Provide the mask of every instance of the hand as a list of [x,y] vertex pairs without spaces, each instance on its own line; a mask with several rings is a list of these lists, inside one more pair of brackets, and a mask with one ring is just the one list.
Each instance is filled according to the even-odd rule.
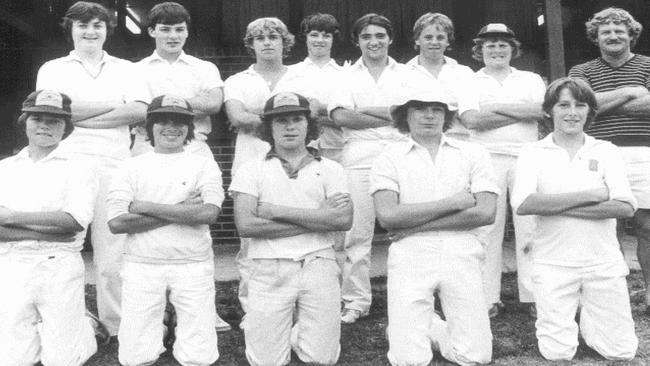
[[338,209],[346,207],[351,202],[351,198],[349,194],[343,193],[336,193],[325,200],[320,204],[320,208],[331,208]]
[[0,206],[0,225],[6,225],[11,224],[11,218],[13,214],[13,210],[7,208],[3,206]]
[[621,88],[622,90],[629,98],[634,99],[643,97],[647,95],[650,95],[650,91],[646,88],[642,86],[632,86],[628,87],[625,87]]
[[456,209],[460,210],[464,210],[476,206],[476,200],[474,195],[466,191],[461,191],[449,197]]
[[146,201],[141,201],[133,200],[129,206],[129,212],[135,214],[143,214],[145,213],[146,205]]

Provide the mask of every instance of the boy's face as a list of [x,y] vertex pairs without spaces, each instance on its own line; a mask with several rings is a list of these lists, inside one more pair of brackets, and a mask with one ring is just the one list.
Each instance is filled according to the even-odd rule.
[[284,45],[282,35],[273,30],[269,31],[265,29],[263,33],[253,37],[252,46],[257,59],[266,59],[270,60],[275,59],[282,59]]
[[189,128],[187,124],[171,116],[164,116],[153,124],[152,129],[154,140],[154,151],[161,153],[173,153],[182,151],[187,138]]
[[430,103],[409,107],[407,110],[407,121],[409,126],[410,134],[413,136],[433,136],[438,135],[442,132],[445,121],[446,112],[445,107],[437,103]]
[[305,141],[307,133],[308,121],[305,112],[293,112],[279,115],[272,117],[271,123],[272,131],[272,135],[275,146],[287,150],[291,150],[305,146]]
[[102,50],[107,36],[107,26],[105,22],[96,18],[94,18],[87,22],[83,22],[79,20],[75,20],[72,22],[71,35],[75,50],[95,51]]
[[306,43],[309,56],[320,57],[329,57],[333,43],[333,37],[332,33],[328,33],[323,31],[311,30],[306,35]]
[[149,35],[155,40],[156,50],[159,54],[180,54],[188,37],[188,28],[186,22],[171,25],[165,24],[156,24],[154,28],[149,27]]
[[374,25],[371,24],[362,29],[358,37],[358,47],[360,48],[363,59],[378,60],[385,59],[388,55],[388,49],[392,42],[392,41],[388,34],[386,29],[380,26]]
[[65,119],[59,116],[43,113],[30,113],[26,120],[26,133],[30,146],[34,146],[44,148],[56,146],[62,140],[65,130]]

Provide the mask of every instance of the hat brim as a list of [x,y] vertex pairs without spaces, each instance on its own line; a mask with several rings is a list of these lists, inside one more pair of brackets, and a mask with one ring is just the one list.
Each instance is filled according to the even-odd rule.
[[189,116],[194,117],[195,115],[194,113],[183,108],[178,107],[174,106],[166,106],[168,107],[163,107],[150,111],[147,112],[147,115],[156,114],[175,114]]
[[38,113],[43,113],[60,116],[66,117],[70,117],[71,113],[57,107],[44,105],[39,106],[23,107],[21,112]]
[[268,117],[283,114],[294,113],[298,112],[307,113],[309,114],[312,111],[308,108],[297,106],[280,106],[268,112],[262,114],[262,117]]
[[451,106],[445,102],[441,101],[433,101],[429,100],[429,101],[422,100],[412,99],[403,104],[399,105],[394,105],[389,108],[389,112],[393,121],[396,122],[398,113],[399,115],[402,111],[412,106],[419,105],[432,105],[436,104],[445,107],[446,113],[450,113],[455,112],[458,108]]
[[490,31],[492,32],[487,32],[478,34],[477,37],[480,38],[501,38],[514,39],[515,35],[511,33],[505,32],[500,32]]

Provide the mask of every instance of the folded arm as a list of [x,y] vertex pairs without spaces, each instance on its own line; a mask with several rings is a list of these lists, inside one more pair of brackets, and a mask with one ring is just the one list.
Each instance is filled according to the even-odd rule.
[[632,109],[639,104],[633,101],[641,99],[645,97],[650,96],[650,92],[646,88],[639,86],[633,87],[625,87],[605,92],[600,92],[596,93],[596,99],[598,104],[599,114],[609,114],[618,112],[625,113],[625,110],[618,110],[628,103],[633,102],[627,109]]
[[105,129],[118,127],[126,125],[130,125],[139,123],[145,120],[147,105],[144,103],[136,101],[120,105],[109,112],[86,119],[75,123],[75,126],[94,129]]
[[26,227],[31,225],[36,226],[54,227],[66,232],[79,232],[85,230],[69,213],[61,211],[29,212],[11,210],[4,207],[0,207],[0,225],[7,226]]
[[382,190],[376,192],[373,196],[376,214],[381,226],[388,230],[393,230],[409,228],[416,226],[422,225],[428,222],[459,211],[473,207],[476,203],[474,196],[467,192],[460,192],[454,195],[435,201],[409,204],[399,203],[399,197],[397,192],[389,190]]
[[547,216],[558,215],[568,210],[583,206],[597,204],[608,200],[609,196],[609,192],[607,188],[600,188],[581,191],[555,194],[535,193],[528,195],[524,201],[519,206],[517,210],[517,214],[522,215],[534,215]]
[[276,238],[289,237],[312,232],[312,231],[302,226],[289,223],[280,222],[263,218],[258,216],[258,198],[252,195],[237,192],[234,196],[234,216],[236,225],[238,232],[242,237],[263,238],[268,238],[272,239]]
[[313,209],[299,208],[288,206],[276,205],[262,202],[258,204],[258,217],[274,221],[279,221],[297,225],[315,232],[332,231],[340,231],[349,230],[352,224],[353,206],[349,194],[338,193],[324,201],[319,208]]
[[192,225],[213,224],[217,220],[220,210],[218,206],[212,204],[196,203],[186,204],[188,203],[168,204],[164,204],[147,201],[133,201],[129,207],[129,213],[150,216],[167,222],[185,225]]
[[200,117],[211,115],[219,112],[223,103],[223,87],[217,87],[205,92],[200,94],[187,100],[196,115]]
[[124,103],[120,102],[95,102],[73,101],[71,104],[72,120],[74,123],[81,121],[104,114],[110,112]]
[[240,129],[248,131],[252,131],[256,129],[262,122],[260,115],[252,112],[248,111],[242,102],[237,100],[229,100],[225,102],[225,107],[228,118],[232,126]]
[[561,216],[565,216],[577,218],[599,220],[597,219],[622,218],[631,218],[634,214],[634,209],[632,205],[626,202],[615,200],[608,200],[598,203],[569,209],[560,213]]
[[75,239],[75,233],[71,232],[59,233],[54,233],[48,234],[25,228],[8,226],[0,225],[0,241],[14,241],[35,240],[55,242],[73,242]]
[[331,113],[331,117],[337,126],[353,129],[362,129],[383,127],[388,126],[392,123],[390,119],[379,118],[368,114],[361,113],[345,108],[336,108]]
[[488,225],[493,223],[496,215],[496,203],[497,195],[490,192],[479,192],[474,194],[477,203],[472,207],[432,220],[424,224],[402,229],[390,231],[390,235],[393,241],[396,241],[407,236],[420,232],[429,231],[452,230],[456,231],[469,230],[482,226]]
[[498,104],[481,106],[481,110],[466,110],[460,117],[461,123],[467,128],[473,130],[489,130],[498,128],[521,122],[535,121],[542,119],[542,113],[541,106],[537,104],[531,103],[529,104]]

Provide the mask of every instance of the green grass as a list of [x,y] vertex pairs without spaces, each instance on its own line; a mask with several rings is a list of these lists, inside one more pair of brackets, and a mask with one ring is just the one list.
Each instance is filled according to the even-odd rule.
[[[644,314],[642,296],[632,296],[633,314],[639,339],[639,350],[635,359],[629,362],[613,362],[605,360],[582,343],[573,362],[547,362],[538,354],[534,332],[534,321],[525,314],[517,300],[516,285],[516,277],[512,274],[505,274],[503,280],[502,299],[505,305],[505,312],[492,321],[492,330],[494,338],[493,365],[531,366],[544,365],[632,365],[637,366],[650,365],[650,317]],[[341,338],[342,348],[339,365],[389,365],[386,356],[388,345],[384,335],[384,330],[387,324],[385,278],[373,279],[373,304],[369,316],[352,325],[343,326]],[[219,348],[221,357],[214,365],[247,365],[244,353],[244,345],[243,332],[236,328],[242,313],[237,300],[237,282],[219,282],[217,286],[217,307],[220,315],[234,326],[234,330],[219,334]],[[101,349],[86,365],[90,366],[118,366],[116,341]],[[628,283],[631,294],[643,289],[641,272],[633,272],[628,278]],[[170,352],[165,352],[155,365],[160,366],[180,365],[173,359]],[[95,286],[87,286],[86,290],[88,306],[95,312]],[[452,365],[437,354],[431,365]],[[294,355],[291,365],[301,364]]]

